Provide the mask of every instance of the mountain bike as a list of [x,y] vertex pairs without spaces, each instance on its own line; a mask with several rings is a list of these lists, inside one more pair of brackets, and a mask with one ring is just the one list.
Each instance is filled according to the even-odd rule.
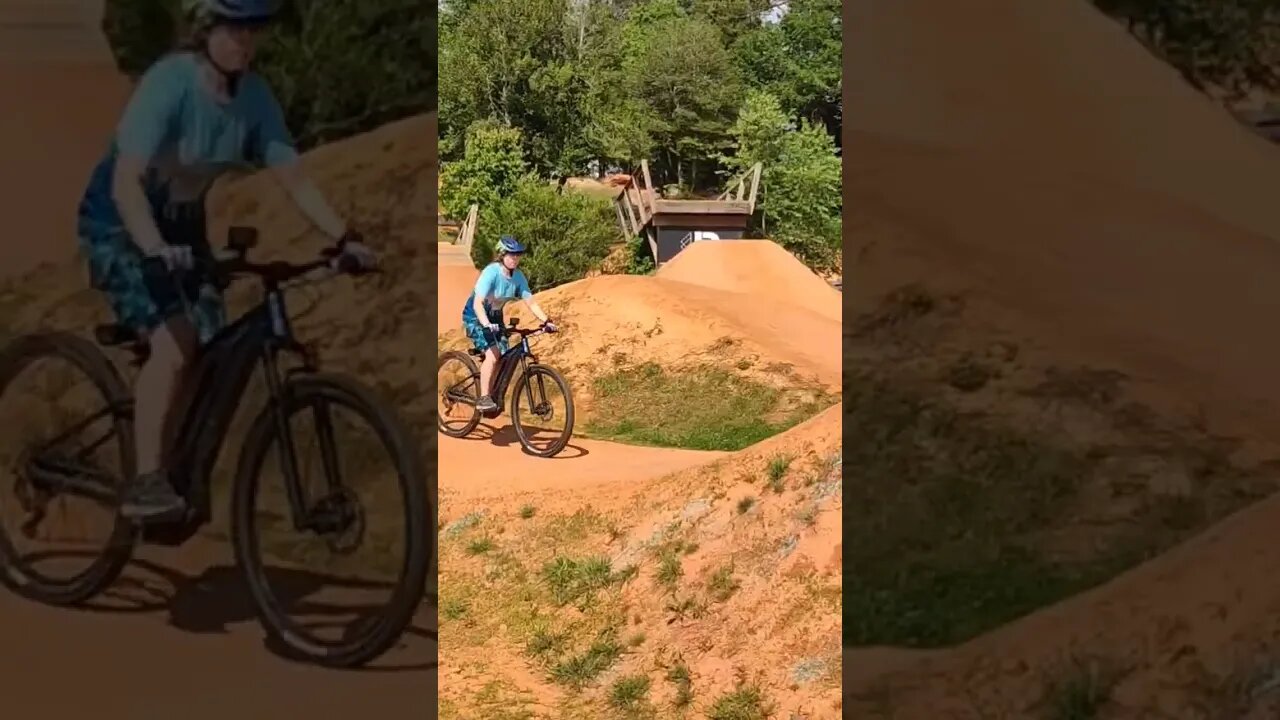
[[[421,458],[411,434],[385,403],[355,378],[320,372],[314,350],[295,339],[285,307],[285,285],[332,264],[337,249],[327,249],[320,260],[298,265],[280,261],[257,265],[246,257],[258,241],[255,228],[237,227],[228,231],[227,256],[207,262],[224,288],[237,276],[254,276],[262,283],[262,302],[214,336],[195,359],[189,394],[183,398],[180,431],[166,439],[175,486],[188,503],[183,518],[135,523],[118,513],[122,486],[112,474],[95,465],[90,455],[115,439],[121,462],[121,479],[134,476],[133,401],[121,374],[100,347],[120,347],[132,352],[135,367],[147,358],[149,347],[134,331],[117,325],[101,325],[94,330],[98,345],[68,332],[45,332],[18,337],[0,352],[0,397],[23,369],[44,358],[64,361],[90,381],[101,408],[54,438],[27,446],[11,469],[20,505],[28,517],[21,531],[30,538],[54,499],[62,495],[88,499],[115,512],[110,536],[86,570],[67,578],[44,575],[15,550],[13,540],[0,524],[0,577],[11,590],[30,599],[55,605],[80,605],[102,592],[119,577],[140,542],[169,546],[183,545],[212,519],[211,473],[256,366],[262,367],[269,395],[243,440],[230,497],[233,549],[265,632],[298,659],[336,668],[364,665],[387,651],[404,633],[424,599],[434,551],[426,483]],[[390,601],[356,632],[335,641],[316,638],[286,615],[270,583],[254,510],[260,493],[277,489],[259,480],[270,453],[277,456],[290,511],[277,518],[286,531],[320,538],[333,553],[353,553],[366,539],[368,517],[354,488],[341,477],[333,410],[349,411],[373,430],[381,449],[390,455],[397,476],[406,551]],[[322,460],[323,488],[309,494],[301,476],[292,419],[311,412]],[[361,274],[343,255],[334,274]],[[300,365],[282,371],[282,355],[300,359]],[[99,421],[108,426],[100,437],[85,431]]]
[[[519,329],[517,317],[509,320],[508,335],[518,336],[520,341],[501,354],[493,381],[492,397],[498,406],[487,417],[496,417],[503,412],[508,385],[516,378],[511,394],[511,418],[517,437],[526,452],[539,457],[553,457],[563,450],[571,438],[574,421],[574,406],[569,384],[557,370],[538,362],[531,349],[530,338],[549,331],[545,326],[530,330]],[[480,373],[476,358],[483,358],[483,351],[472,348],[467,351],[454,350],[440,354],[438,361],[438,376],[442,406],[438,415],[438,427],[445,435],[456,438],[466,437],[479,426],[482,414],[477,407],[480,396]],[[539,427],[531,423],[535,421],[548,422],[556,417],[555,409],[547,397],[547,381],[559,389],[565,403],[563,413],[566,425],[546,447],[539,447],[533,438]],[[472,408],[467,417],[455,426],[447,419],[459,406]],[[462,380],[446,381],[444,369],[452,363],[460,364]],[[521,398],[528,400],[528,409],[522,407]]]

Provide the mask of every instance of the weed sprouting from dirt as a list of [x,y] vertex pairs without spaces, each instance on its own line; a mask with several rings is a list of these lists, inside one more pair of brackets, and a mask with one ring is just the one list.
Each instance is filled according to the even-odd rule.
[[1063,676],[1048,680],[1043,705],[1048,720],[1094,720],[1110,700],[1113,691],[1121,676],[1110,664],[1094,659],[1083,660],[1074,657],[1063,670]]
[[523,505],[519,511],[519,517],[523,519],[531,519],[534,515],[536,511],[533,505]]
[[719,697],[707,712],[707,720],[765,720],[770,717],[773,711],[771,704],[767,702],[763,692],[757,685],[745,685]]
[[645,675],[636,674],[623,677],[615,681],[610,691],[609,704],[613,707],[626,712],[633,712],[642,708],[648,695],[650,687],[650,679]]
[[783,482],[793,460],[790,456],[784,455],[779,455],[770,459],[766,469],[769,487],[776,493],[780,493],[784,491],[785,487]]
[[684,708],[691,704],[693,697],[691,674],[686,664],[682,660],[678,660],[667,670],[666,679],[675,686],[676,693],[672,704],[678,708]]
[[487,536],[472,540],[467,547],[467,552],[472,555],[479,555],[487,553],[495,548],[496,544],[492,538]]
[[570,657],[554,665],[552,669],[552,677],[558,682],[572,687],[579,688],[591,682],[608,669],[621,657],[622,649],[612,632],[605,632],[582,653]]
[[726,565],[715,571],[707,581],[707,593],[714,602],[723,602],[729,599],[738,588],[739,584],[734,577],[734,569],[732,565]]
[[744,514],[750,510],[754,506],[756,501],[754,497],[750,496],[745,496],[738,501],[736,508],[739,515]]
[[580,560],[559,556],[544,566],[542,576],[551,591],[555,604],[562,606],[587,598],[596,591],[604,588],[614,581],[610,561],[606,558],[599,557]]

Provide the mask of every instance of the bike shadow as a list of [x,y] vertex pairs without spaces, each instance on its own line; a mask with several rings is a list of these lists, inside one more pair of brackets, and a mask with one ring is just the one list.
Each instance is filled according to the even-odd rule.
[[[258,621],[257,610],[241,572],[237,567],[224,565],[211,566],[196,576],[147,559],[134,558],[116,582],[98,597],[71,609],[98,614],[141,615],[167,613],[167,624],[177,630],[200,635],[229,633],[232,625]],[[269,567],[264,570],[269,583],[281,606],[289,609],[291,615],[303,614],[311,616],[342,615],[372,609],[367,605],[340,605],[308,599],[322,591],[335,588],[353,590],[390,589],[391,584],[332,577],[293,568]],[[423,610],[406,630],[405,635],[380,662],[351,671],[372,673],[428,671],[438,668],[436,649],[438,596],[429,592]],[[93,558],[94,554],[85,552],[50,551],[29,556],[28,562],[54,559]],[[263,647],[281,659],[299,660],[284,644],[264,637]],[[412,662],[385,662],[385,658],[402,652],[421,657],[425,648],[432,660]],[[307,629],[314,631],[337,623],[307,623]]]
[[[493,424],[482,422],[468,438],[473,440],[482,441],[488,440],[495,446],[499,447],[520,446],[520,441],[513,425],[507,424],[501,427],[497,427]],[[550,459],[575,459],[591,454],[587,449],[571,442],[565,446],[563,451]]]

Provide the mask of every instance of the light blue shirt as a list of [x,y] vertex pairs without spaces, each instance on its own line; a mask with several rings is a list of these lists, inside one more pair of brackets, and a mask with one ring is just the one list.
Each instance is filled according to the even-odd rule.
[[533,297],[527,279],[521,270],[515,269],[509,278],[500,262],[492,262],[482,270],[473,290],[468,299],[463,311],[464,320],[477,320],[474,310],[474,302],[477,297],[483,298],[483,305],[490,319],[495,321],[501,317],[501,313],[506,304],[517,299],[527,300]]
[[199,209],[209,188],[220,175],[236,167],[276,166],[298,158],[280,106],[264,79],[250,71],[243,76],[236,96],[225,105],[218,101],[202,76],[201,66],[194,53],[173,53],[154,64],[141,78],[121,118],[106,156],[97,166],[81,205],[81,220],[110,225],[122,224],[111,193],[115,161],[121,152],[147,160],[146,191],[157,219],[178,209]]

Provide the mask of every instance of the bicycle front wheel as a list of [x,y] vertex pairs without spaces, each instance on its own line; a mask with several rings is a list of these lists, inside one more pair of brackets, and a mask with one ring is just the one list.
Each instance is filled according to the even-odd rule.
[[[278,403],[268,406],[256,420],[246,440],[238,470],[232,510],[234,548],[268,637],[289,656],[334,668],[365,665],[388,651],[409,629],[422,606],[435,551],[427,482],[418,449],[407,429],[373,393],[351,379],[333,376],[309,376],[288,382]],[[364,600],[370,593],[385,598],[373,603]],[[338,623],[339,617],[356,615],[350,623]],[[336,629],[336,637],[325,637],[325,631]],[[269,481],[265,474],[273,469],[278,473]],[[322,560],[323,568],[305,567]]]
[[559,372],[546,365],[530,365],[518,379],[513,390],[511,402],[513,424],[520,442],[528,453],[541,457],[552,457],[562,451],[571,438],[574,422],[574,409],[572,397],[568,383]]

